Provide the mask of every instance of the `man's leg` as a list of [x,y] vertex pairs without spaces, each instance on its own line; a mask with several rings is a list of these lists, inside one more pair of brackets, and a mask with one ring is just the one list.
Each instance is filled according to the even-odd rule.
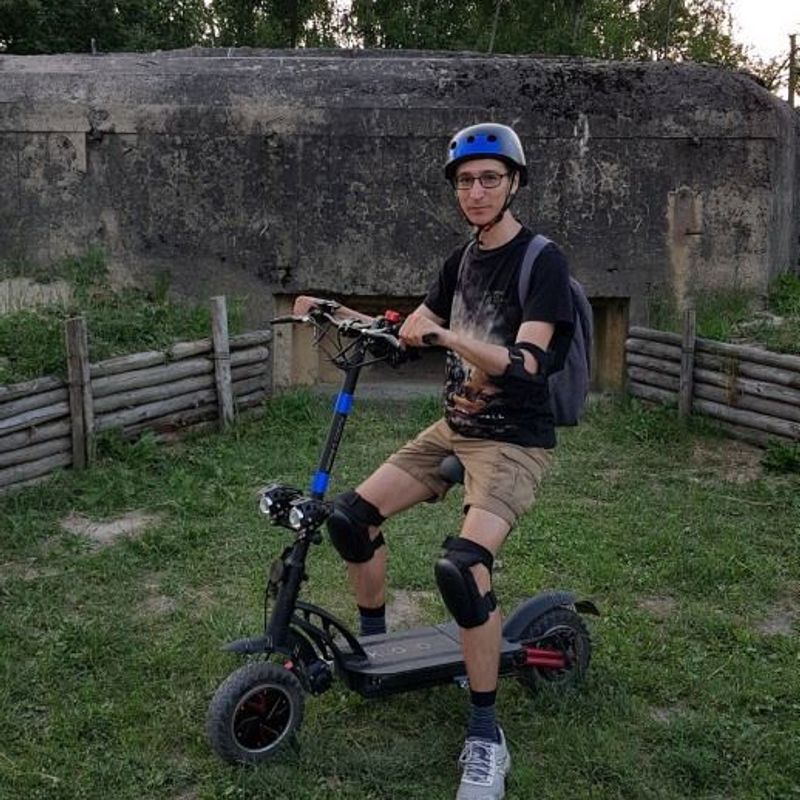
[[[499,608],[491,612],[487,621],[482,625],[461,631],[464,655],[470,686],[473,691],[480,692],[497,691],[502,622]],[[509,524],[501,518],[483,509],[473,507],[467,512],[460,536],[474,542],[487,549],[492,556],[496,556],[510,529]],[[488,593],[492,587],[490,571],[480,563],[470,568],[482,596]]]
[[[392,464],[385,463],[355,489],[359,496],[376,507],[381,515],[386,518],[431,497],[431,490],[408,473]],[[385,545],[377,548],[369,561],[359,563],[347,562],[349,580],[354,592],[361,616],[362,634],[385,632],[385,588],[387,549]],[[379,526],[369,526],[370,539],[374,541],[380,531]]]
[[[468,569],[474,581],[472,589],[462,591],[461,597],[450,609],[461,603],[470,609],[461,613],[461,635],[463,652],[470,688],[470,713],[465,744],[459,760],[463,771],[456,800],[499,800],[505,796],[505,777],[510,767],[510,759],[503,732],[497,724],[495,710],[502,631],[501,615],[494,602],[492,593],[491,565],[510,529],[510,523],[487,510],[472,506],[466,515],[460,537],[446,549],[450,559],[461,563],[459,569]],[[437,564],[437,576],[444,596],[448,577],[453,580],[456,576],[445,566],[443,571],[445,580],[441,580],[441,567]]]

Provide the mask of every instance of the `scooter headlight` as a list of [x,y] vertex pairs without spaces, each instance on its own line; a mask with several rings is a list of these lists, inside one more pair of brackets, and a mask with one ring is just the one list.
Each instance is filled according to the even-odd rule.
[[279,484],[273,484],[264,488],[260,491],[259,508],[260,512],[269,517],[274,524],[280,524],[284,521],[289,510],[290,503],[300,496],[300,491],[292,487]]
[[305,521],[305,515],[302,506],[296,505],[291,508],[288,517],[288,521],[291,528],[299,532],[303,528]]

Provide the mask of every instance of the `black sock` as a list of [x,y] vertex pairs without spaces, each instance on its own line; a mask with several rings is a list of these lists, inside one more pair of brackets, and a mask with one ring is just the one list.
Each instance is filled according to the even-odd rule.
[[369,608],[358,606],[360,617],[360,634],[363,636],[382,634],[386,633],[385,603],[379,607],[375,608]]
[[467,737],[477,738],[497,743],[501,742],[496,722],[496,712],[495,707],[496,691],[481,692],[470,690],[470,715],[467,732]]

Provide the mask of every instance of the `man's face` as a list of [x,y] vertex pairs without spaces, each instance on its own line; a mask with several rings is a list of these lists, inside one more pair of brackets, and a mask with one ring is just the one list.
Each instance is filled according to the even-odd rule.
[[500,160],[489,158],[466,161],[457,168],[455,179],[456,193],[461,209],[473,225],[480,226],[490,223],[502,209],[508,192],[511,178],[508,166]]

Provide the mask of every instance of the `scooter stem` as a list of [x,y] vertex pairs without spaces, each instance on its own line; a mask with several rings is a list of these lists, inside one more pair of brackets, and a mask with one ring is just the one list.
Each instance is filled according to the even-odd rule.
[[[318,468],[311,479],[310,496],[316,499],[323,499],[328,486],[334,460],[338,450],[347,418],[352,408],[355,390],[361,369],[360,363],[346,369],[342,386],[335,400],[334,413],[329,429],[327,438],[321,454]],[[364,353],[359,353],[358,362]]]

